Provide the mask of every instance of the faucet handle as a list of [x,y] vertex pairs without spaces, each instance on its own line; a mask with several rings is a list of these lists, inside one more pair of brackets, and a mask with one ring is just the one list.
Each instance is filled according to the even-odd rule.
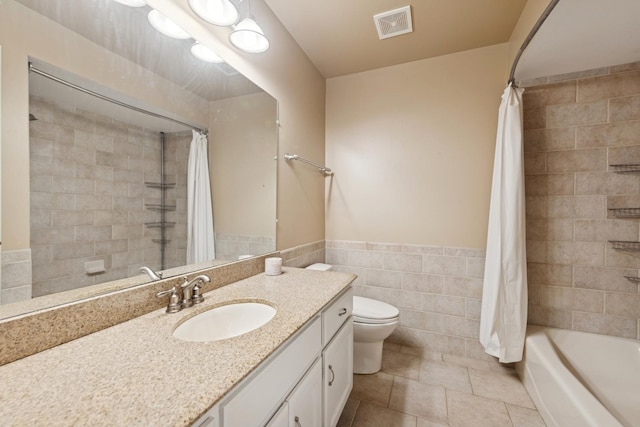
[[192,300],[193,304],[196,304],[201,303],[204,301],[204,297],[201,293],[201,289],[200,282],[197,282],[193,287],[192,296]]
[[170,290],[163,291],[156,293],[156,297],[160,298],[167,295],[170,295],[169,302],[166,311],[168,313],[176,313],[182,309],[177,292],[175,285]]

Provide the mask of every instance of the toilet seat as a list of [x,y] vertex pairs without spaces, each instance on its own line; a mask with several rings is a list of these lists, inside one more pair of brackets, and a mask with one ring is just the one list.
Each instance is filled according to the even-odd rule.
[[385,324],[395,322],[398,320],[399,314],[399,310],[395,307],[389,304],[379,301],[363,297],[355,296],[353,298],[353,310],[352,314],[354,322],[369,324]]

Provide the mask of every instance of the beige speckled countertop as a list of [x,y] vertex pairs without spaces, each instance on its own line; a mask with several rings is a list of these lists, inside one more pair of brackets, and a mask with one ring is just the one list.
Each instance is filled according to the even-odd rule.
[[[271,277],[260,274],[206,293],[205,302],[173,315],[159,310],[0,367],[0,424],[4,426],[23,425],[103,425],[178,426],[189,425],[196,420],[355,279],[353,274],[285,268],[283,275]],[[278,310],[275,317],[263,327],[238,337],[209,343],[182,342],[172,337],[172,332],[179,323],[203,311],[231,301],[257,301],[271,304]]]

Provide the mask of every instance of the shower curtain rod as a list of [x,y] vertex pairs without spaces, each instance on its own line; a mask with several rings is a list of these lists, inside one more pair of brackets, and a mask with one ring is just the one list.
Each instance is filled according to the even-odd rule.
[[112,103],[138,112],[186,126],[206,135],[208,134],[207,130],[201,129],[185,122],[136,107],[98,93],[82,87],[67,81],[41,70],[38,69],[29,61],[29,71],[35,73],[84,93]]
[[559,0],[552,0],[543,12],[517,52],[513,63],[511,68],[508,82],[515,86],[515,77],[514,77],[517,65],[523,53],[542,25],[548,17],[557,4],[558,4]]

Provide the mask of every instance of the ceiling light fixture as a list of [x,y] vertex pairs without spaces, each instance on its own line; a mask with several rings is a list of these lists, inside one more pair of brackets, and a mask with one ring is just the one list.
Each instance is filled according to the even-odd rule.
[[191,46],[191,52],[194,56],[203,61],[211,63],[224,63],[225,61],[217,54],[212,50],[206,46],[198,42],[197,42]]
[[148,19],[151,25],[157,30],[163,34],[170,37],[177,39],[188,39],[192,37],[189,34],[176,24],[160,12],[156,10],[151,10],[148,15]]
[[236,7],[228,0],[189,0],[188,3],[192,10],[202,19],[212,24],[220,26],[230,26],[236,23],[239,15]]
[[270,45],[269,41],[264,34],[262,29],[251,15],[249,5],[249,11],[248,16],[241,21],[234,27],[234,31],[229,36],[230,42],[237,48],[248,53],[261,53],[267,51]]
[[264,34],[263,30],[256,22],[251,13],[251,7],[250,0],[247,0],[247,5],[248,9],[246,17],[235,26],[233,31],[229,36],[229,41],[238,49],[248,53],[261,53],[267,51],[270,45],[269,41]]
[[139,7],[146,6],[146,1],[144,0],[113,0],[121,4],[132,7]]

